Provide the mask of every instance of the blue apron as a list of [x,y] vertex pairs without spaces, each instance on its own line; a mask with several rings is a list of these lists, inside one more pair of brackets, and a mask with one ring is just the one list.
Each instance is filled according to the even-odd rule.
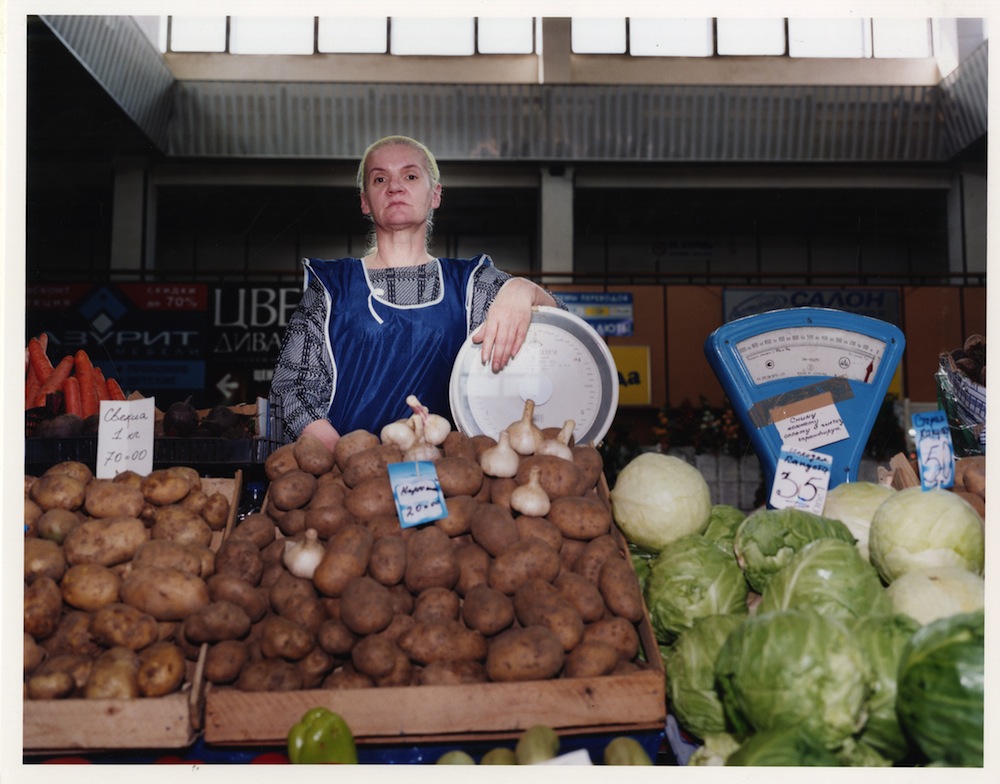
[[399,307],[379,298],[384,293],[370,282],[361,259],[322,260],[306,259],[306,276],[315,275],[324,287],[328,301],[328,350],[332,359],[333,385],[328,418],[341,435],[361,428],[377,435],[384,425],[413,413],[404,401],[412,393],[432,412],[450,418],[449,381],[455,358],[468,335],[473,275],[477,268],[492,261],[484,255],[469,260],[441,259],[438,266],[441,278],[441,298],[431,303]]

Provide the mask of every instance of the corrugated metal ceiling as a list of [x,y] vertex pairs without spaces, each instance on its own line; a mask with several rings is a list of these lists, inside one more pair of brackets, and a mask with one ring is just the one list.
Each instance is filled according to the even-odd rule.
[[947,160],[984,135],[987,129],[988,43],[984,43],[951,76],[936,87],[840,86],[781,87],[634,85],[615,86],[376,84],[175,81],[160,55],[129,17],[45,16],[44,20],[161,151],[177,157],[243,157],[356,160],[370,141],[388,133],[405,133],[425,140],[442,159],[530,161],[747,162],[931,162]]

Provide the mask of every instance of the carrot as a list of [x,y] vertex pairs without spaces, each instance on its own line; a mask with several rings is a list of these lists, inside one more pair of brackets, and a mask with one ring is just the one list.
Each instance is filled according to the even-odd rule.
[[81,393],[78,379],[74,376],[70,376],[64,381],[62,389],[64,395],[65,407],[66,414],[75,414],[82,417],[82,410]]
[[33,337],[29,340],[27,348],[28,349],[29,365],[33,368],[35,373],[42,383],[46,382],[54,370],[52,363],[38,338]]
[[110,400],[110,396],[108,386],[103,372],[99,367],[95,367],[94,372],[98,400]]
[[114,377],[107,379],[109,395],[109,400],[125,401],[126,397],[118,381]]
[[[53,369],[47,378],[40,385],[37,396],[36,395],[36,405],[44,405],[44,399],[47,394],[54,392],[60,389],[62,384],[71,373],[74,367],[74,357],[70,355],[66,355]],[[41,398],[42,402],[37,404],[38,398]]]
[[74,357],[75,370],[79,383],[80,389],[82,414],[83,418],[99,413],[99,403],[95,378],[95,369],[88,355],[85,350],[79,348]]

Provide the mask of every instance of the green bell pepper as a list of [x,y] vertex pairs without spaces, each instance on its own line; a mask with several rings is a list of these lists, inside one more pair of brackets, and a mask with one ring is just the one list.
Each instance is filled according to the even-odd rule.
[[290,728],[287,739],[288,756],[292,764],[354,764],[358,762],[357,751],[352,732],[343,717],[323,707],[318,707],[307,711],[299,722]]

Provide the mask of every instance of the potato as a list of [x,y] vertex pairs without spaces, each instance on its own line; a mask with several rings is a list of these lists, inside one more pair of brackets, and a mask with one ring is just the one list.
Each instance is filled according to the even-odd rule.
[[95,661],[84,688],[84,698],[89,699],[134,699],[140,696],[137,677],[139,666],[138,655],[126,648],[110,648]]
[[82,695],[94,663],[99,655],[103,653],[103,649],[97,649],[94,654],[74,653],[59,654],[51,656],[38,666],[34,674],[40,675],[63,671],[71,676],[75,684],[73,695]]
[[202,490],[201,476],[197,470],[189,466],[171,466],[166,469],[168,473],[176,475],[184,479],[187,483],[189,487],[189,492],[198,491]]
[[200,512],[201,516],[213,531],[219,531],[224,530],[229,521],[231,508],[230,501],[222,492],[214,492],[209,495],[203,507]]
[[416,596],[412,616],[416,622],[428,622],[440,620],[454,621],[459,619],[461,600],[456,591],[440,586],[433,586],[422,591]]
[[31,633],[23,632],[23,673],[28,674],[35,670],[46,658],[47,652],[35,640]]
[[120,601],[121,578],[110,568],[97,564],[79,564],[69,568],[60,583],[63,602],[77,609],[90,612]]
[[345,508],[356,520],[363,521],[381,515],[394,514],[396,507],[392,487],[387,475],[383,477],[373,477],[362,481],[351,487],[345,499]]
[[373,536],[367,528],[358,524],[349,524],[332,536],[325,553],[312,578],[317,590],[328,596],[340,596],[348,581],[353,577],[365,574],[373,546]]
[[306,506],[312,497],[317,485],[317,481],[314,475],[300,469],[294,469],[283,474],[271,482],[267,492],[270,500],[278,509],[286,511]]
[[268,594],[270,606],[277,614],[282,615],[286,612],[287,605],[296,597],[316,598],[316,591],[312,583],[309,579],[296,576],[285,570],[269,589]]
[[490,490],[489,499],[489,503],[502,507],[506,509],[511,509],[511,496],[514,490],[519,486],[515,478],[511,477],[489,477],[489,484]]
[[121,596],[123,601],[151,615],[158,621],[180,621],[210,601],[207,585],[201,577],[176,569],[151,567],[135,571],[122,581]]
[[289,443],[281,446],[271,452],[265,460],[264,466],[266,475],[269,480],[273,481],[285,473],[292,470],[298,470],[299,466],[294,456],[294,443]]
[[460,431],[452,430],[440,445],[442,452],[445,457],[461,457],[472,460],[478,463],[476,452],[470,437]]
[[401,526],[398,516],[395,512],[391,514],[377,515],[364,521],[362,523],[372,534],[375,541],[384,538],[402,538],[404,529]]
[[639,647],[639,638],[637,629],[632,623],[618,616],[610,616],[585,626],[582,643],[597,640],[605,642],[613,646],[618,652],[620,660],[631,661],[638,655]]
[[186,639],[194,644],[207,643],[215,643],[226,640],[243,638],[250,632],[251,619],[243,608],[232,602],[222,600],[211,602],[197,609],[183,621],[183,633]]
[[554,455],[530,455],[521,458],[515,478],[520,486],[529,482],[532,467],[537,465],[540,469],[539,482],[552,501],[565,496],[580,496],[585,492],[587,480],[582,471],[574,462]]
[[406,544],[401,536],[387,536],[374,539],[368,566],[368,574],[375,580],[385,586],[395,585],[401,582],[405,573],[406,563]]
[[394,615],[391,595],[386,587],[371,577],[367,576],[357,576],[348,580],[340,597],[341,621],[350,629],[358,635],[369,635],[383,630],[388,626]]
[[29,498],[44,511],[55,508],[74,510],[81,508],[86,494],[86,483],[75,477],[68,474],[47,474],[34,481],[29,490]]
[[416,621],[412,615],[396,613],[388,626],[378,634],[398,644],[399,639],[415,625]]
[[402,583],[388,587],[392,598],[394,610],[397,614],[411,614],[415,603],[413,594]]
[[31,700],[48,700],[61,699],[71,696],[76,689],[76,684],[70,673],[57,671],[55,672],[33,675],[26,681],[26,697]]
[[442,493],[446,497],[465,495],[471,496],[476,494],[481,488],[483,479],[483,472],[481,466],[474,459],[458,456],[446,456],[434,461]]
[[298,669],[293,663],[279,659],[263,659],[248,662],[241,671],[235,685],[240,690],[252,692],[282,692],[299,690],[302,686],[302,676]]
[[396,664],[396,651],[400,649],[395,643],[388,639],[379,635],[372,635],[361,638],[352,648],[350,654],[352,664],[356,670],[373,678],[377,678],[388,675]]
[[488,583],[489,570],[492,564],[492,558],[484,549],[474,542],[468,542],[457,545],[455,549],[455,558],[459,568],[459,577],[454,587],[459,596],[464,596],[477,585]]
[[256,586],[260,583],[264,568],[263,556],[255,543],[249,538],[239,537],[234,534],[226,539],[220,546],[215,558],[215,573],[237,577],[252,586]]
[[570,571],[562,571],[553,582],[553,583],[563,596],[575,606],[586,624],[600,619],[606,614],[607,609],[600,591],[596,585],[581,575]]
[[136,678],[140,695],[144,697],[161,697],[178,691],[184,683],[186,672],[186,661],[179,647],[172,642],[162,641],[154,643],[139,653],[139,666]]
[[509,596],[483,583],[474,587],[466,593],[461,608],[461,618],[469,628],[479,631],[488,637],[492,637],[512,625],[515,619],[513,602]]
[[343,470],[342,478],[346,487],[350,489],[369,479],[380,478],[387,478],[388,474],[387,465],[402,461],[402,451],[396,446],[392,444],[377,444],[369,448],[358,451],[349,457]]
[[342,435],[335,445],[334,452],[335,463],[341,470],[346,472],[347,463],[354,454],[380,445],[378,436],[370,432],[358,429]]
[[59,587],[55,580],[46,576],[39,576],[24,588],[23,603],[23,630],[33,636],[36,640],[44,638],[55,632],[59,624],[62,607],[62,595]]
[[63,548],[57,543],[51,540],[34,537],[24,538],[23,548],[24,552],[23,559],[24,577],[25,583],[30,583],[40,576],[46,576],[56,581],[62,578],[66,570],[67,566]]
[[89,627],[91,614],[87,611],[71,610],[63,613],[54,632],[44,639],[37,639],[49,657],[65,655],[80,655],[90,658],[95,658],[103,650],[91,636]]
[[150,645],[158,639],[159,629],[156,618],[128,604],[117,602],[98,608],[92,615],[90,621],[90,632],[94,640],[109,648],[118,646],[137,651]]
[[113,482],[122,484],[134,488],[141,489],[141,484],[143,476],[131,470],[126,470],[115,475],[112,479]]
[[619,661],[619,651],[609,643],[597,640],[582,642],[567,654],[564,667],[564,677],[598,677],[608,675],[616,669]]
[[388,672],[374,679],[375,685],[379,687],[394,687],[408,686],[412,683],[413,675],[413,666],[409,658],[394,644],[392,649],[393,659],[393,665]]
[[170,505],[157,508],[154,514],[154,522],[150,531],[151,539],[163,539],[177,542],[183,544],[199,544],[205,546],[210,545],[212,540],[212,531],[207,522],[200,516],[186,509],[180,505]]
[[442,530],[434,526],[428,526],[414,531],[407,541],[406,565],[403,583],[415,595],[428,588],[435,587],[454,588],[460,575],[460,569],[452,542]]
[[520,540],[534,536],[544,541],[558,553],[562,546],[563,538],[562,534],[556,526],[544,517],[536,517],[522,514],[515,518]]
[[67,534],[83,521],[77,512],[60,508],[54,508],[44,512],[33,502],[28,499],[25,503],[25,510],[27,515],[29,505],[37,510],[38,514],[33,524],[38,537],[62,544]]
[[487,645],[485,637],[481,632],[469,629],[458,621],[438,621],[422,623],[418,622],[401,636],[398,643],[401,650],[415,662],[426,665],[433,661],[452,660],[483,660],[487,654]]
[[316,637],[300,625],[283,617],[270,615],[265,617],[260,623],[261,629],[261,637],[260,641],[261,653],[267,658],[279,658],[290,661],[295,661],[306,656],[316,644]]
[[200,556],[192,549],[180,543],[167,539],[157,539],[143,542],[137,549],[132,559],[132,566],[133,570],[151,566],[156,567],[174,568],[200,575],[202,570],[202,564]]
[[252,513],[243,519],[233,530],[229,539],[245,539],[253,542],[258,549],[263,549],[275,541],[277,528],[274,520],[265,513]]
[[598,581],[600,570],[605,560],[611,557],[621,557],[618,545],[609,533],[587,542],[573,564],[572,570],[586,578],[596,585]]
[[417,685],[460,685],[486,682],[486,671],[483,662],[471,660],[460,660],[458,661],[441,661],[433,662],[420,669],[417,678]]
[[317,487],[310,502],[309,507],[343,506],[348,489],[339,478],[331,479],[333,474],[327,473],[317,477]]
[[553,499],[547,517],[560,531],[566,537],[588,541],[609,533],[612,521],[612,514],[609,506],[595,496],[567,497]]
[[514,542],[495,558],[489,573],[489,585],[507,595],[512,595],[527,581],[534,577],[550,583],[558,574],[561,566],[558,551],[536,536]]
[[294,663],[302,676],[302,689],[314,689],[320,687],[324,679],[334,668],[339,661],[316,645],[305,657]]
[[540,625],[550,629],[563,646],[564,651],[569,651],[583,639],[584,623],[578,611],[557,589],[541,580],[531,579],[524,583],[514,595],[514,608],[517,619],[524,626]]
[[185,509],[197,515],[201,515],[208,501],[208,494],[202,489],[192,489],[179,503]]
[[315,635],[328,617],[323,601],[316,595],[298,595],[292,597],[287,601],[282,609],[281,616],[298,624]]
[[[42,509],[39,505],[26,496],[24,499],[23,520],[25,536],[31,537],[36,536],[41,536],[37,528],[39,522],[45,512]],[[57,535],[47,535],[45,538],[53,539],[61,542],[65,532],[60,531]],[[60,510],[72,515],[73,513],[68,510]],[[73,519],[77,519],[73,514]]]
[[596,486],[603,475],[603,458],[599,450],[594,445],[574,445],[572,449],[573,455],[573,462],[579,467],[584,478],[584,487],[588,490]]
[[85,484],[89,483],[94,477],[93,472],[87,464],[79,461],[63,461],[52,466],[44,472],[43,476],[67,475],[77,479]]
[[598,587],[608,609],[615,614],[636,624],[645,617],[645,607],[641,588],[638,577],[630,562],[623,558],[609,557],[604,562],[599,572]]
[[[327,540],[346,525],[358,522],[341,500],[339,505],[316,506],[312,504],[306,509],[302,511],[302,530],[313,528],[321,539]],[[282,523],[281,528],[286,536],[293,536],[295,531],[287,530],[298,524],[294,522],[288,522],[288,524]],[[297,510],[291,510],[287,517],[291,517]]]
[[447,515],[435,521],[435,525],[440,528],[450,537],[455,537],[469,532],[472,516],[479,506],[479,502],[471,495],[453,495],[446,499],[445,505],[447,510]]
[[293,445],[293,455],[299,469],[316,476],[327,473],[333,469],[336,464],[333,452],[329,449],[316,437],[308,434],[302,434]]
[[496,556],[519,539],[518,529],[511,511],[495,504],[481,504],[471,520],[470,529],[473,539],[477,543],[492,556]]
[[138,517],[142,511],[146,501],[141,490],[121,483],[117,483],[110,480],[95,480],[87,486],[83,507],[88,515],[98,518],[117,517]]
[[548,679],[556,676],[562,668],[565,658],[563,647],[558,638],[547,628],[541,626],[514,627],[500,633],[491,641],[485,665],[488,680],[496,682],[518,682]]
[[211,602],[218,602],[223,601],[232,603],[240,607],[247,615],[252,623],[261,620],[270,608],[268,592],[260,587],[256,587],[234,575],[224,574],[213,574],[207,578],[206,582]]
[[168,469],[160,469],[153,471],[142,479],[140,487],[145,500],[155,506],[164,506],[180,502],[190,491],[192,487],[188,476]]
[[323,622],[317,633],[317,642],[321,648],[332,655],[342,657],[347,655],[358,641],[360,637],[350,630],[341,620],[329,618]]
[[229,684],[236,680],[249,659],[249,654],[246,644],[239,640],[225,640],[209,647],[206,653],[204,668],[204,676],[207,681],[214,684]]
[[955,488],[974,494],[985,500],[986,488],[986,456],[970,456],[955,461],[955,475],[954,480]]
[[63,545],[67,562],[71,565],[83,563],[96,563],[106,566],[113,566],[131,560],[140,545],[150,538],[143,520],[132,517],[120,517],[88,520],[80,524],[67,535]]
[[323,681],[322,688],[333,690],[349,690],[374,687],[374,682],[371,677],[357,671],[352,664],[349,662],[343,666],[337,668]]

